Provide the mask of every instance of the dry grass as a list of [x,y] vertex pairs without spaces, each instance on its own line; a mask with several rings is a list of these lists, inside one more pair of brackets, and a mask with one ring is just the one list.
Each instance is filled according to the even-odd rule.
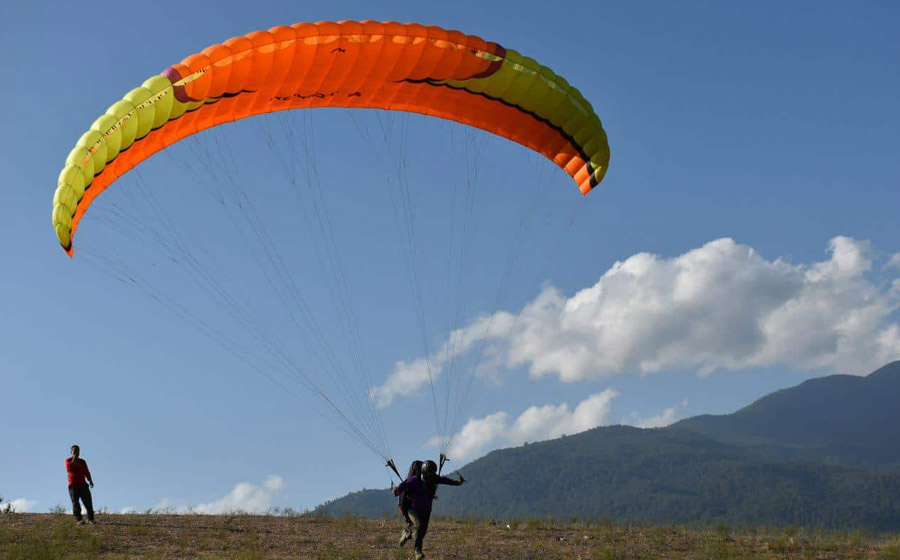
[[[398,560],[412,557],[410,548],[400,549],[395,545],[402,524],[397,520],[369,520],[350,518],[293,517],[234,515],[103,515],[96,526],[76,526],[70,516],[46,514],[4,514],[0,516],[0,558],[7,559],[195,559],[381,559]],[[853,559],[900,560],[900,539],[896,536],[873,536],[860,533],[808,532],[794,528],[777,530],[728,528],[648,527],[606,522],[598,525],[562,524],[539,520],[492,522],[465,520],[434,520],[425,546],[430,559],[600,560],[657,558],[726,560],[731,559]]]

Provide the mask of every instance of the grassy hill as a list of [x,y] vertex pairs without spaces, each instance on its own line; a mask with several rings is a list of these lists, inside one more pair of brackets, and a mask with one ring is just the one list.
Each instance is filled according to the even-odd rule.
[[[102,560],[147,559],[284,560],[293,559],[316,560],[411,559],[411,549],[397,547],[400,522],[353,518],[289,517],[234,515],[99,515],[100,525],[76,527],[70,516],[46,514],[0,514],[0,558],[7,560]],[[465,560],[588,560],[680,558],[728,560],[739,559],[900,560],[900,538],[896,535],[868,536],[859,532],[841,533],[784,529],[714,527],[706,529],[673,526],[652,527],[630,524],[563,524],[537,520],[511,520],[507,523],[434,520],[424,547],[429,558]]]

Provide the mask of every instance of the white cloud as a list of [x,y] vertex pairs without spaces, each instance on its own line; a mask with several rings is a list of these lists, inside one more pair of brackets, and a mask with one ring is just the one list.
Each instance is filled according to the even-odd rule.
[[678,412],[679,408],[687,407],[688,401],[684,400],[676,406],[666,408],[658,414],[647,418],[642,418],[635,412],[631,414],[631,422],[626,422],[640,428],[659,428],[668,426],[678,420]]
[[885,268],[890,268],[900,270],[900,253],[894,253],[890,258],[885,265]]
[[[528,441],[539,441],[577,433],[609,423],[611,403],[619,394],[615,389],[608,389],[584,400],[571,411],[566,403],[558,405],[532,406],[512,422],[507,412],[498,412],[479,419],[470,419],[464,427],[454,436],[447,455],[459,462],[466,461],[476,457],[491,449],[507,446],[520,445]],[[433,445],[438,444],[434,437],[429,443]]]
[[383,407],[389,405],[397,396],[408,396],[414,394],[429,381],[430,376],[435,375],[431,365],[427,359],[419,359],[411,362],[397,361],[394,370],[385,383],[381,386],[373,389],[373,397],[378,406]]
[[263,483],[263,487],[270,492],[274,493],[282,490],[286,488],[287,484],[285,480],[281,477],[277,475],[269,475]]
[[[239,483],[226,495],[219,499],[193,507],[185,506],[177,507],[172,499],[165,497],[154,507],[152,511],[165,513],[172,512],[183,513],[220,514],[238,511],[249,513],[263,513],[272,508],[274,495],[287,487],[286,481],[278,475],[270,475],[259,485],[243,482]],[[120,513],[130,513],[135,511],[131,508],[126,508]]]
[[511,441],[515,442],[536,441],[559,437],[565,434],[575,434],[598,426],[607,423],[610,415],[611,402],[620,394],[612,388],[599,393],[591,396],[577,405],[573,411],[569,412],[567,404],[563,403],[557,406],[547,405],[540,407],[534,406],[530,408],[517,418],[511,430]]
[[[793,264],[782,259],[767,260],[750,247],[724,237],[670,259],[643,252],[613,265],[595,284],[568,297],[550,285],[516,315],[504,312],[476,321],[454,333],[446,346],[432,356],[436,377],[446,357],[471,351],[480,340],[499,363],[509,368],[525,367],[532,377],[556,376],[562,381],[598,380],[621,374],[644,375],[669,369],[693,369],[703,376],[721,369],[736,370],[779,365],[801,370],[824,368],[851,374],[864,374],[900,356],[900,328],[894,315],[900,305],[900,278],[885,283],[874,276],[872,251],[867,242],[837,236],[828,243],[829,258],[810,264]],[[393,396],[413,394],[429,380],[407,374],[399,384],[400,368],[382,388]]]
[[[174,501],[167,497],[163,497],[151,510],[153,512],[157,512],[166,513],[178,511],[175,506]],[[187,508],[182,508],[182,511],[186,511]]]
[[[396,397],[415,395],[430,382],[434,382],[441,373],[444,365],[450,360],[471,350],[477,346],[483,350],[483,342],[489,339],[506,335],[515,327],[516,317],[508,313],[501,312],[487,317],[480,317],[464,328],[453,331],[440,349],[428,359],[422,358],[411,361],[398,361],[388,379],[380,386],[372,389],[372,396],[379,407],[389,406]],[[490,347],[481,356],[489,359],[481,361],[485,371],[495,363],[494,352]]]
[[[498,442],[502,445],[508,441],[509,429],[509,415],[501,411],[482,418],[469,420],[459,433],[454,436],[453,443],[448,452],[458,463],[479,455],[489,446]],[[430,443],[435,446],[438,442],[434,439]]]
[[276,475],[271,475],[259,486],[248,483],[238,483],[231,492],[222,498],[209,503],[201,504],[194,508],[197,513],[210,514],[220,514],[235,511],[242,511],[250,513],[262,513],[271,508],[273,495],[287,486],[284,479]]
[[0,510],[5,510],[9,507],[9,511],[20,513],[25,513],[31,511],[36,506],[38,502],[33,500],[29,500],[25,498],[19,498],[9,501],[0,502]]

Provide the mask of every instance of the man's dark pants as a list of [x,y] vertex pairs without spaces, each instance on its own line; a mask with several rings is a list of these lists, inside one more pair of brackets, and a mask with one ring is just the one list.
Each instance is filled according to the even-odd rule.
[[412,537],[414,540],[414,546],[416,551],[422,551],[423,540],[427,532],[431,511],[424,512],[420,512],[410,507],[408,514],[413,523],[412,532]]
[[82,515],[79,500],[84,503],[85,508],[87,511],[87,517],[89,521],[94,521],[94,514],[92,502],[92,498],[89,486],[85,485],[75,485],[69,486],[69,494],[71,499],[73,514],[77,521],[82,521]]

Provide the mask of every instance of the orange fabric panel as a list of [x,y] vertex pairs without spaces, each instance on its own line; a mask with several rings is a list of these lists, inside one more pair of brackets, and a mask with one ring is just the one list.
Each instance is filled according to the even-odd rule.
[[136,141],[130,149],[120,154],[96,177],[77,206],[72,225],[72,235],[84,213],[96,196],[124,173],[159,150],[204,129],[257,114],[282,110],[318,107],[359,107],[407,111],[444,118],[487,130],[542,153],[573,177],[584,194],[596,183],[587,156],[560,127],[515,105],[489,96],[436,83],[446,79],[459,80],[487,78],[499,69],[506,51],[500,46],[460,32],[412,24],[365,22],[326,22],[279,27],[251,33],[210,47],[165,70],[163,74],[173,82],[174,97],[190,110]]

